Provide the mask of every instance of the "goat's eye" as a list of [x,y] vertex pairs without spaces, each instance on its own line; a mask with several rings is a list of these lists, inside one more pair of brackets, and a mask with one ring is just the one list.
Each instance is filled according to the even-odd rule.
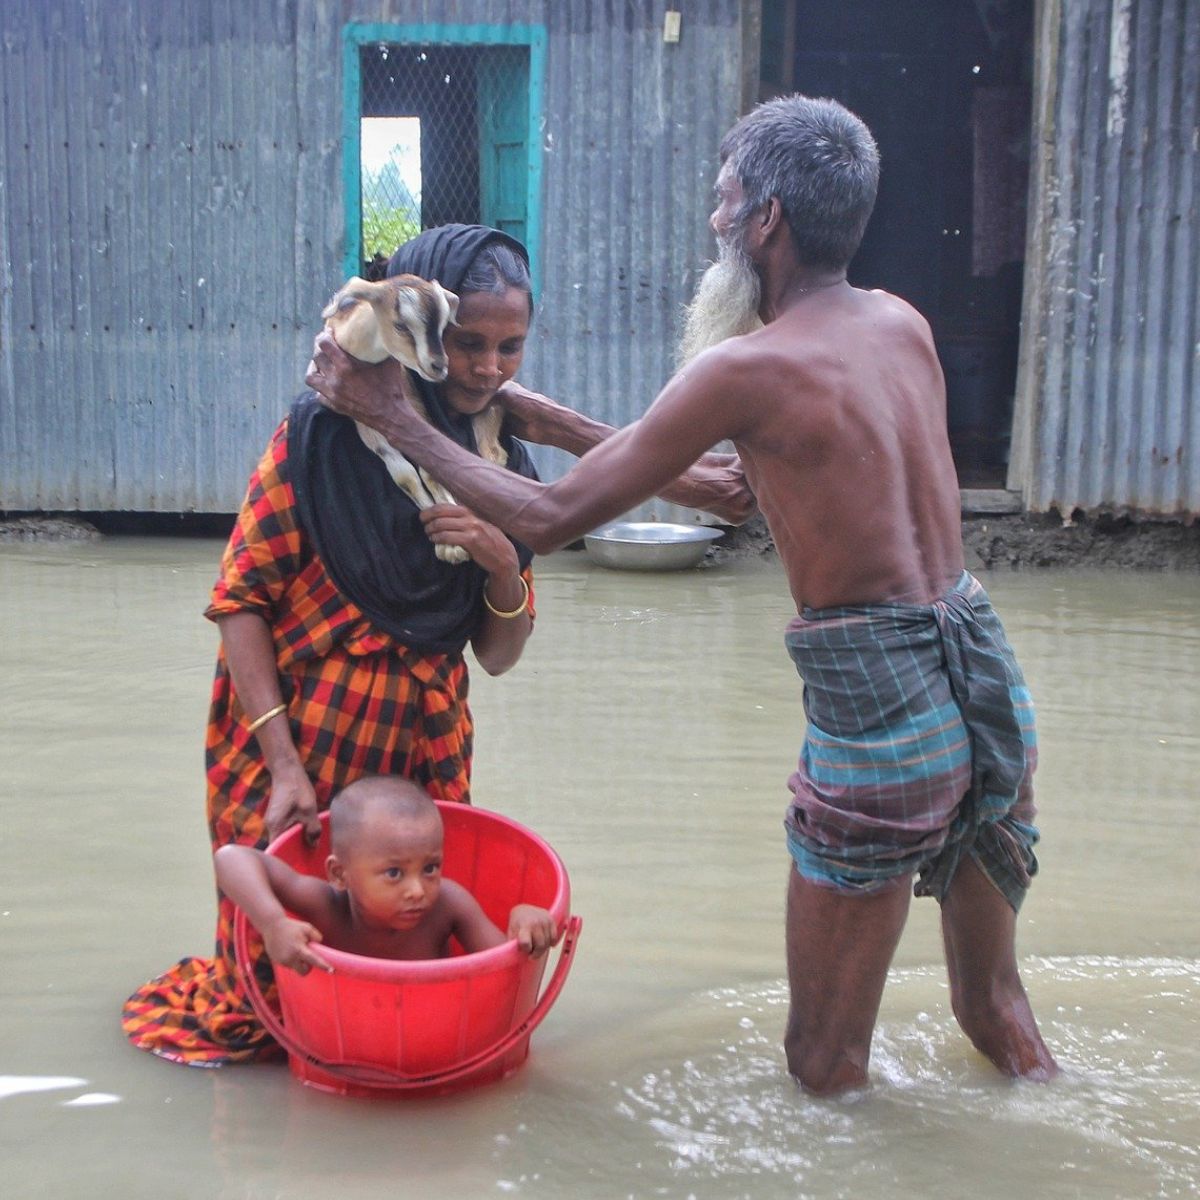
[[405,324],[399,323],[395,323],[394,326],[395,331],[402,336],[413,341],[411,332]]

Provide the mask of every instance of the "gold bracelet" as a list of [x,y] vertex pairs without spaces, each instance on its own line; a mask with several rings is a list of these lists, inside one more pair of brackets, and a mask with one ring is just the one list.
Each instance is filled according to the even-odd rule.
[[483,600],[488,610],[497,617],[504,619],[510,619],[515,618],[525,612],[528,606],[530,597],[530,588],[523,575],[517,575],[524,591],[523,599],[519,606],[511,611],[502,611],[493,606],[487,596],[486,585],[483,594]]
[[286,712],[288,707],[287,703],[283,702],[265,712],[252,722],[247,728],[247,732],[251,734],[255,733],[259,728],[276,716]]

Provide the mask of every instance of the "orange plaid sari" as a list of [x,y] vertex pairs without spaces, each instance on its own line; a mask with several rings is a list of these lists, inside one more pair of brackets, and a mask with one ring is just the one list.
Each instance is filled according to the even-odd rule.
[[[417,654],[374,628],[357,607],[339,593],[299,527],[287,471],[287,420],[278,427],[253,477],[223,557],[221,571],[205,615],[210,618],[245,610],[259,612],[272,628],[281,687],[293,738],[323,810],[339,790],[364,774],[394,774],[417,781],[436,799],[468,803],[473,733],[466,664],[461,654]],[[243,990],[233,952],[233,904],[218,893],[218,918],[214,958],[186,958],[136,991],[123,1006],[123,1029],[135,1046],[188,1065],[211,1066],[279,1055],[279,1049],[258,1022]],[[218,658],[206,737],[207,807],[212,847],[235,843],[264,847],[270,778],[235,696],[223,653]],[[273,993],[271,966],[256,938],[254,970],[264,988]]]

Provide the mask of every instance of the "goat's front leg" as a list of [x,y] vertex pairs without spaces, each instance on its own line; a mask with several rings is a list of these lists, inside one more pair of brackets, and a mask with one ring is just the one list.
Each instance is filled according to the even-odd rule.
[[[447,490],[420,470],[377,431],[358,422],[358,431],[365,445],[379,456],[393,481],[410,497],[419,509],[426,509],[436,503],[455,503]],[[469,555],[460,545],[435,545],[435,554],[439,560],[456,564],[468,561]]]
[[500,434],[505,414],[504,408],[497,402],[493,401],[485,410],[472,418],[474,433],[480,456],[488,461],[504,467],[507,463],[507,454],[500,442]]
[[[448,490],[419,466],[416,470],[423,486],[431,498],[430,503],[456,505],[456,501]],[[450,563],[463,563],[470,557],[464,548],[452,544],[436,544],[435,553],[440,560]]]

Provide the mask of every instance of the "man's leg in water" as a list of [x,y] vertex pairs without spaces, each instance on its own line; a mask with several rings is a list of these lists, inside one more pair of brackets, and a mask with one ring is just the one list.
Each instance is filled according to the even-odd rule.
[[823,1096],[865,1085],[872,1035],[889,966],[904,926],[910,901],[910,879],[907,875],[879,890],[868,893],[845,893],[807,881],[794,868],[790,873],[787,903],[787,955],[791,1003],[785,1043],[789,1071],[806,1090]]
[[942,904],[942,927],[954,1015],[974,1046],[1002,1072],[1015,1077],[1043,1080],[1053,1077],[1059,1069],[1042,1038],[1020,978],[1015,955],[1015,916],[1013,909],[972,858],[964,854]]

